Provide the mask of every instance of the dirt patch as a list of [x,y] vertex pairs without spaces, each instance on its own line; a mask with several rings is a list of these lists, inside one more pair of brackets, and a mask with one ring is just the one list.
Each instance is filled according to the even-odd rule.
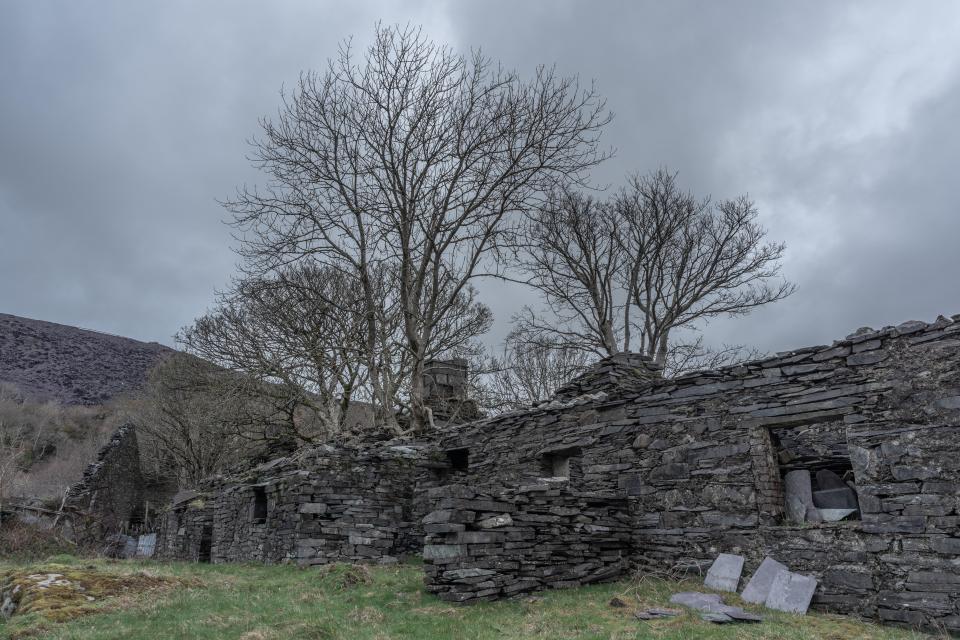
[[100,571],[94,568],[82,568],[66,565],[48,564],[0,572],[0,613],[4,618],[27,613],[35,613],[50,621],[61,622],[102,609],[110,599],[154,590],[170,588],[180,583],[176,579],[152,575],[142,572],[130,574],[117,574]]

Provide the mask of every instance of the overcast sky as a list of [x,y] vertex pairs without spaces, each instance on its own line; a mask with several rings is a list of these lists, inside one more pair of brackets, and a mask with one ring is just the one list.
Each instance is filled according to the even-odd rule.
[[[280,87],[293,84],[301,70],[321,67],[345,36],[368,42],[376,21],[422,24],[432,38],[461,49],[476,47],[524,74],[540,63],[556,63],[560,71],[594,80],[616,116],[604,136],[618,154],[595,173],[597,181],[616,185],[626,173],[665,165],[679,171],[684,187],[722,199],[746,192],[756,201],[770,236],[789,245],[783,272],[800,286],[795,296],[743,319],[715,322],[704,330],[708,342],[740,342],[775,351],[832,341],[863,325],[880,326],[960,311],[960,2],[598,2],[358,2],[178,2],[1,0],[0,5],[0,311],[172,344],[171,334],[205,310],[234,271],[235,258],[218,199],[259,178],[244,157],[259,117],[277,112]],[[499,318],[491,342],[504,333],[511,314],[530,295],[488,284],[480,290]]]

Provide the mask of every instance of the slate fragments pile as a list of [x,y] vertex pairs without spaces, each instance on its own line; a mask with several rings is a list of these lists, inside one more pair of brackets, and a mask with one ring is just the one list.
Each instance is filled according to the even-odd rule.
[[747,622],[754,623],[762,621],[762,617],[748,612],[739,607],[725,604],[720,595],[695,592],[683,592],[672,595],[670,603],[687,607],[702,612],[701,618],[709,622],[720,624],[736,622]]
[[599,393],[607,394],[642,388],[647,383],[661,377],[662,367],[654,363],[650,357],[639,353],[623,352],[603,358],[577,377],[559,388],[552,397],[552,401],[559,402],[568,401],[576,398]]
[[534,590],[571,587],[617,579],[627,571],[630,540],[630,520],[624,499],[608,495],[576,492],[558,483],[539,483],[493,492],[480,492],[462,485],[451,485],[429,491],[431,510],[423,520],[426,541],[423,553],[427,589],[445,600],[465,603],[496,599]]

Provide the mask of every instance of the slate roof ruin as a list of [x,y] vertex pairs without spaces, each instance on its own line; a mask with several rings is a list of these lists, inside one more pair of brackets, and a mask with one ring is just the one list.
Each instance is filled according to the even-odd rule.
[[[503,598],[528,591],[616,579],[634,571],[670,576],[703,575],[720,553],[743,556],[748,576],[768,557],[817,582],[811,607],[899,624],[960,631],[960,602],[954,597],[960,574],[960,316],[857,332],[831,344],[799,349],[731,367],[664,380],[646,359],[631,353],[607,359],[561,389],[552,400],[523,410],[441,428],[428,438],[349,447],[314,448],[233,477],[212,479],[190,499],[173,504],[160,528],[157,549],[162,557],[220,562],[252,560],[314,564],[338,561],[394,562],[409,554],[423,553],[427,588],[447,600],[464,603]],[[803,520],[789,518],[788,473],[809,482],[810,503],[804,501]],[[835,498],[831,491],[855,496],[855,507],[834,522]]]

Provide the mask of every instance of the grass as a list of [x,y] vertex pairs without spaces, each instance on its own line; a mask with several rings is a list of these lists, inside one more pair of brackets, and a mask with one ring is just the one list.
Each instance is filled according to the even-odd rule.
[[[240,640],[363,640],[410,638],[468,640],[537,638],[562,639],[733,639],[822,640],[859,639],[898,640],[928,638],[917,633],[878,626],[838,616],[816,614],[797,616],[747,607],[767,617],[760,625],[712,625],[689,612],[672,619],[641,622],[632,617],[635,609],[667,605],[672,592],[702,589],[698,584],[646,579],[541,593],[512,600],[468,606],[450,605],[424,592],[420,567],[413,565],[374,568],[341,566],[300,570],[291,566],[213,565],[72,559],[63,555],[50,560],[60,566],[120,577],[141,576],[176,587],[125,592],[113,598],[105,598],[71,621],[55,622],[36,612],[15,616],[5,624],[0,621],[0,638],[34,637],[67,640],[101,640],[122,638]],[[608,603],[616,595],[629,605],[614,609]],[[0,572],[26,568],[0,562]],[[38,571],[49,565],[32,564],[29,571]],[[737,603],[736,595],[726,595],[727,603]]]

